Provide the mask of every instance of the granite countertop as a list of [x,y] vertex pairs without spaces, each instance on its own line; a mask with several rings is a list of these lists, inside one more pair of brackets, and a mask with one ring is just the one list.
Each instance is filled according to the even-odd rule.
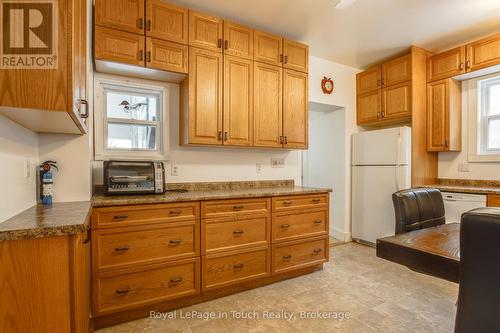
[[488,187],[474,186],[452,185],[445,185],[438,184],[434,185],[430,185],[425,187],[431,187],[439,189],[440,191],[447,192],[469,193],[472,194],[500,194],[500,187]]
[[90,223],[91,207],[91,201],[79,202],[55,203],[49,206],[40,205],[36,205],[5,221],[0,224],[0,241],[38,238],[68,235],[81,233],[86,230]]
[[159,195],[143,195],[121,196],[105,196],[101,194],[95,194],[92,199],[92,207],[112,206],[136,204],[147,204],[177,202],[195,201],[221,199],[247,198],[289,195],[309,194],[320,193],[327,193],[333,190],[326,188],[317,188],[297,186],[279,186],[276,187],[240,188],[210,189],[194,189],[184,193],[178,192],[169,192]]

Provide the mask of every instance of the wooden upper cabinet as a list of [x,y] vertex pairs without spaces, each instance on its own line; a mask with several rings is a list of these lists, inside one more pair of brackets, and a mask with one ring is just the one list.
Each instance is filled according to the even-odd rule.
[[179,43],[188,44],[188,9],[169,4],[161,0],[146,0],[146,35],[148,36]]
[[283,69],[283,122],[284,148],[293,148],[306,149],[308,145],[308,75],[305,73],[287,69]]
[[224,58],[224,95],[223,118],[224,122],[223,127],[224,133],[223,140],[225,145],[251,146],[253,143],[253,61],[233,56],[227,55]]
[[450,79],[444,79],[427,84],[427,151],[461,151],[461,82]]
[[295,70],[307,73],[308,71],[308,46],[304,44],[286,39],[283,39],[283,64],[284,68]]
[[381,90],[379,89],[361,95],[357,95],[357,125],[365,125],[376,122],[380,120],[381,114]]
[[472,71],[500,64],[500,33],[471,43],[467,45],[467,70]]
[[189,46],[148,37],[146,39],[146,67],[151,68],[181,73],[188,73],[188,47]]
[[253,29],[228,21],[224,21],[224,53],[227,54],[242,57],[248,59],[253,59],[254,51],[254,33]]
[[254,146],[261,147],[283,147],[281,142],[283,125],[282,82],[282,74],[283,70],[281,67],[257,62],[254,62]]
[[254,32],[254,60],[260,62],[267,63],[272,65],[281,66],[282,64],[283,48],[282,37],[256,30]]
[[141,66],[145,66],[145,54],[144,50],[145,44],[145,37],[138,35],[98,26],[95,26],[95,60],[104,60]]
[[220,18],[199,13],[193,11],[189,11],[189,45],[214,51],[222,52],[223,22]]
[[189,136],[188,141],[191,144],[222,144],[222,89],[223,85],[222,68],[222,53],[190,47],[189,54],[190,59],[189,64],[189,91],[188,132]]
[[382,88],[382,109],[381,116],[382,120],[388,120],[407,117],[411,117],[412,107],[411,82],[405,82],[400,84],[391,86],[386,88]]
[[412,80],[412,67],[411,54],[409,54],[390,61],[386,62],[382,64],[382,86],[385,87],[390,86]]
[[427,81],[429,82],[451,77],[465,73],[465,55],[466,53],[464,45],[451,50],[441,53],[432,56],[428,58],[427,63]]
[[98,25],[118,29],[124,31],[140,34],[144,34],[144,8],[145,0],[95,0],[95,23]]
[[375,66],[357,74],[356,79],[357,84],[357,88],[356,94],[360,95],[380,89],[381,83],[381,66]]

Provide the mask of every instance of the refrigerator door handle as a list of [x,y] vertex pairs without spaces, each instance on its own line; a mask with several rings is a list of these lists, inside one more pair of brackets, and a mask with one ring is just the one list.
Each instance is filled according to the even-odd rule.
[[400,189],[400,150],[402,143],[402,141],[401,130],[398,134],[396,149],[396,191],[399,191]]

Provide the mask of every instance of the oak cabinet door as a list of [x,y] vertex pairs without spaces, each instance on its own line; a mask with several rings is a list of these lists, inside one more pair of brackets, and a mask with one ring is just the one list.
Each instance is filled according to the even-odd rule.
[[378,122],[380,118],[381,114],[381,90],[379,89],[374,91],[363,94],[357,96],[357,125],[366,125]]
[[73,34],[72,39],[73,45],[72,49],[69,50],[72,54],[70,58],[72,62],[71,67],[73,83],[69,95],[68,100],[72,102],[72,110],[68,110],[74,113],[73,119],[78,122],[85,130],[87,127],[85,114],[89,113],[87,98],[87,35],[87,4],[85,0],[73,0],[72,2],[73,8],[71,22],[72,20]]
[[181,73],[188,73],[188,46],[172,42],[165,41],[147,37],[146,40],[146,67],[150,68]]
[[95,0],[95,23],[98,25],[118,29],[124,31],[140,34],[143,34],[144,30],[144,0]]
[[283,55],[284,53],[283,64],[284,68],[295,70],[307,73],[308,71],[308,46],[304,44],[293,41],[284,38],[283,45]]
[[188,44],[188,9],[165,3],[163,0],[146,0],[146,35],[168,41],[184,44]]
[[283,69],[281,67],[257,62],[254,62],[254,146],[261,147],[282,147],[283,114],[282,95],[282,73]]
[[283,124],[284,148],[293,148],[306,149],[308,145],[308,75],[305,73],[287,69],[284,69],[283,74]]
[[465,48],[466,47],[462,46],[457,48],[441,53],[432,56],[428,58],[427,63],[427,80],[429,82],[451,77],[465,73]]
[[105,60],[124,63],[141,66],[145,66],[145,53],[144,55],[145,40],[144,36],[142,36],[113,29],[96,26],[95,29],[95,60]]
[[356,90],[357,95],[362,95],[374,91],[379,90],[381,85],[381,66],[376,66],[364,71],[357,74],[356,78],[357,92]]
[[476,41],[467,45],[467,70],[472,71],[500,64],[500,34],[492,36]]
[[224,104],[223,108],[224,132],[224,145],[247,146],[251,146],[253,142],[253,61],[232,56],[226,55],[224,58]]
[[411,116],[412,107],[411,102],[411,82],[407,82],[400,84],[382,89],[382,112],[381,116],[383,120],[395,119],[409,117]]
[[222,52],[223,21],[220,18],[191,11],[189,11],[189,45],[192,46],[218,52]]
[[254,34],[253,29],[232,22],[224,21],[224,53],[227,54],[242,57],[246,59],[253,59],[254,47]]
[[461,82],[450,79],[445,79],[427,84],[427,151],[461,151]]
[[278,66],[282,65],[283,48],[282,37],[274,35],[260,31],[254,30],[254,60],[260,62]]
[[222,74],[222,53],[190,47],[189,56],[189,143],[194,144],[222,144],[222,84],[223,79]]
[[386,87],[402,83],[408,81],[412,80],[412,67],[411,54],[409,54],[387,62],[382,65],[382,86]]

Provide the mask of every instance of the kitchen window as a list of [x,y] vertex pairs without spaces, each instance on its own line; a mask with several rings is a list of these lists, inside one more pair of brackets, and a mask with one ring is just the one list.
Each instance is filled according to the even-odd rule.
[[106,160],[112,158],[135,159],[163,159],[165,146],[165,131],[167,127],[165,123],[164,100],[165,91],[162,87],[150,86],[128,82],[124,83],[96,79],[95,89],[96,117],[96,160]]
[[468,91],[469,125],[469,161],[474,162],[496,162],[500,161],[500,72],[494,74],[473,79],[463,83]]

